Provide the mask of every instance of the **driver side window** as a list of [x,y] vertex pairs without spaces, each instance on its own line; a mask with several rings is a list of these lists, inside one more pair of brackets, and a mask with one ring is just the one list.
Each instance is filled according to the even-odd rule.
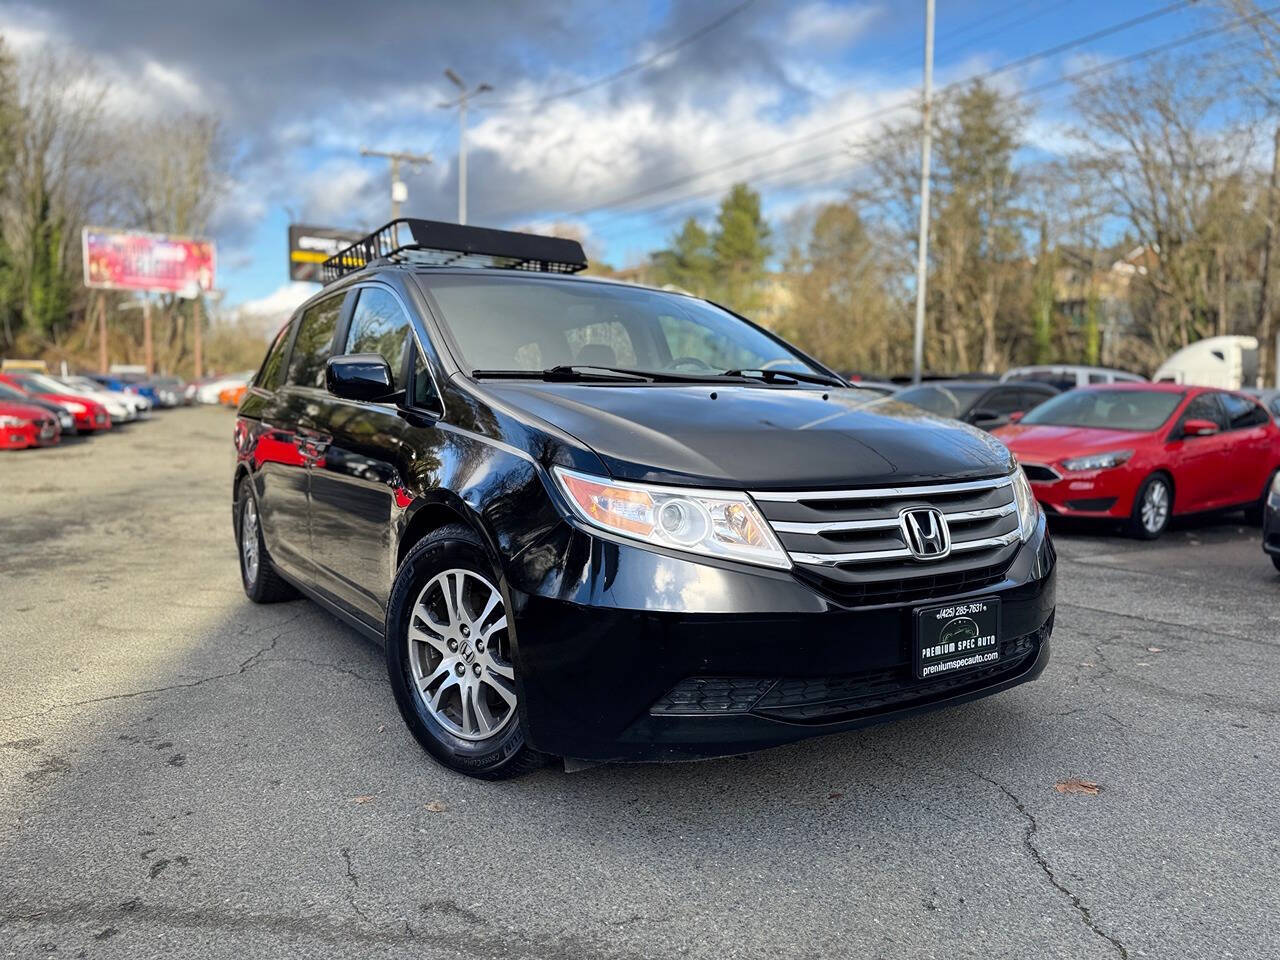
[[1227,428],[1226,419],[1216,394],[1212,393],[1205,393],[1193,398],[1188,405],[1181,421],[1182,424],[1194,419],[1208,420],[1216,424],[1221,431]]

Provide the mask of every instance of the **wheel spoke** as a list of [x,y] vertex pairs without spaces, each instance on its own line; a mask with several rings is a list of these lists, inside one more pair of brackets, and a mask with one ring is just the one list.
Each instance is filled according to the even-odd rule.
[[460,694],[460,726],[465,734],[472,735],[475,731],[476,724],[474,710],[471,701],[471,687],[461,684],[458,685]]
[[490,658],[487,664],[488,670],[500,677],[510,680],[514,680],[514,668],[509,664],[502,663],[494,659]]
[[479,731],[483,735],[488,735],[494,727],[494,719],[489,709],[488,703],[481,686],[477,683],[472,687],[471,694],[474,699],[475,717]]
[[492,689],[496,691],[513,711],[516,705],[516,697],[514,691],[510,690],[503,684],[497,681],[492,677],[486,675],[483,679],[486,684]]
[[[411,624],[409,631],[410,640],[426,644],[439,652],[443,656],[447,658],[452,657],[452,653],[449,649],[445,639],[426,630],[419,629]],[[433,629],[433,625],[428,621],[424,620],[428,627]]]
[[491,637],[498,632],[507,628],[507,619],[505,613],[489,627],[483,630],[481,637],[487,645],[490,641]]
[[452,678],[446,680],[437,688],[435,693],[430,699],[429,704],[433,712],[439,713],[440,708],[440,704],[444,694],[448,690],[456,687],[460,688],[457,680]]
[[491,591],[483,610],[474,621],[477,626],[482,627],[484,623],[488,618],[500,601],[500,597],[496,591]]
[[418,681],[418,686],[423,695],[427,696],[430,688],[436,681],[452,673],[454,668],[454,662],[445,659],[434,672],[429,676],[424,677]]

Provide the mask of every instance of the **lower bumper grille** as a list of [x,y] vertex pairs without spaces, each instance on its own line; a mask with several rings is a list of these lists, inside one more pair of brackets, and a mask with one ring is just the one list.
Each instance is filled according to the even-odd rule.
[[776,679],[691,677],[681,682],[650,708],[651,715],[721,716],[748,714],[795,723],[823,723],[854,719],[962,693],[1013,677],[1027,669],[1052,633],[1053,615],[1035,632],[1003,641],[1000,645],[1000,660],[990,666],[929,680],[917,680],[909,663],[887,670],[836,677]]
[[1117,497],[1101,497],[1070,500],[1066,500],[1066,505],[1070,510],[1085,511],[1103,511],[1110,510],[1116,503]]

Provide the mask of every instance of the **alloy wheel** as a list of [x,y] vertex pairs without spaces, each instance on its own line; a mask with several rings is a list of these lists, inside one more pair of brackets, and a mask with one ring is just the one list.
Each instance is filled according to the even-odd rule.
[[241,517],[241,550],[245,576],[249,585],[257,582],[259,568],[259,526],[255,500],[250,496],[246,500]]
[[1144,528],[1150,533],[1156,533],[1163,529],[1169,517],[1169,491],[1167,486],[1162,480],[1154,480],[1146,488],[1141,507],[1141,518]]
[[469,741],[485,740],[501,731],[514,717],[517,703],[505,608],[499,590],[483,576],[471,570],[454,567],[431,578],[417,596],[410,618],[407,641],[414,690],[426,712],[451,734]]

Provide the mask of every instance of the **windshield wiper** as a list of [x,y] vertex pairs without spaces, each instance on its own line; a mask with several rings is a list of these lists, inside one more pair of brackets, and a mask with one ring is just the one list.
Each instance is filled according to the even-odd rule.
[[558,365],[540,370],[498,369],[480,369],[472,371],[472,377],[479,379],[535,379],[556,382],[589,381],[618,382],[652,382],[648,376],[614,368],[585,365]]
[[773,369],[765,370],[754,370],[733,369],[724,372],[723,376],[741,377],[761,380],[767,383],[781,382],[782,378],[797,382],[805,382],[841,387],[849,386],[846,382],[836,377],[820,373]]
[[668,383],[743,383],[752,379],[736,373],[685,373],[670,371],[655,371],[616,367],[590,365],[564,364],[540,370],[474,370],[472,376],[479,379],[537,379],[553,382],[580,382],[587,381],[629,383],[657,382]]

